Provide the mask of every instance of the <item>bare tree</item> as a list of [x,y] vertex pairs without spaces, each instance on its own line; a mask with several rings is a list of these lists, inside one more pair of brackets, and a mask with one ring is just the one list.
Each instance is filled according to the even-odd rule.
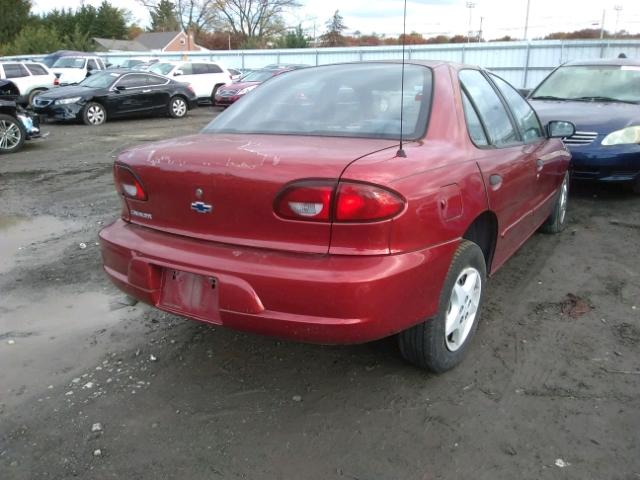
[[263,40],[284,31],[283,13],[289,9],[299,7],[300,3],[296,0],[216,0],[217,11],[222,24],[233,33],[241,35],[249,42]]
[[[174,5],[176,16],[182,30],[197,33],[213,28],[216,24],[217,16],[217,0],[169,0]],[[138,0],[138,2],[145,6],[150,12],[158,12],[162,3],[167,3],[160,0]]]

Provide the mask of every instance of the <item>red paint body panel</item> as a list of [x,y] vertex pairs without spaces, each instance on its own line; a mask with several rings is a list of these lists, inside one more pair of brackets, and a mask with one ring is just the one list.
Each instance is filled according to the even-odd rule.
[[185,313],[162,303],[161,298],[163,270],[176,270],[215,278],[219,301],[219,315],[207,319],[189,314],[193,318],[239,329],[307,342],[330,343],[359,343],[385,337],[409,327],[416,318],[428,318],[436,312],[441,285],[458,242],[454,242],[404,254],[372,256],[353,256],[300,254],[226,245],[164,233],[119,220],[101,231],[100,237],[105,270],[115,284],[127,293],[145,302],[174,313]]
[[[398,157],[396,140],[278,135],[202,134],[148,145],[122,153],[117,160],[129,166],[139,177],[150,200],[144,201],[126,200],[124,217],[100,233],[105,271],[121,290],[158,308],[229,327],[308,342],[329,343],[358,343],[385,337],[431,317],[437,312],[441,289],[453,255],[467,229],[480,215],[490,212],[498,223],[497,241],[490,271],[494,273],[548,217],[558,188],[568,167],[569,156],[559,140],[545,139],[536,144],[505,148],[476,148],[467,135],[456,66],[433,62],[433,107],[425,138],[404,144],[406,158]],[[286,185],[302,179],[328,179],[375,184],[396,193],[407,201],[404,210],[393,218],[378,222],[340,223],[285,220],[274,213],[274,200]],[[188,208],[196,200],[213,209],[206,216]],[[167,272],[178,272],[176,287],[166,287]],[[214,293],[205,289],[206,281],[215,284]],[[494,175],[499,175],[502,181],[492,186]]]

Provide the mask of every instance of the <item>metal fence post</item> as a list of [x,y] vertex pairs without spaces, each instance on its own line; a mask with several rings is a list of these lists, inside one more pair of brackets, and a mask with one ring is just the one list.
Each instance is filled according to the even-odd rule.
[[463,64],[465,63],[466,49],[466,44],[463,43],[462,45],[461,54],[461,62],[459,62]]
[[319,64],[319,51],[316,47],[315,52],[315,66],[318,66]]
[[527,41],[526,51],[526,55],[523,79],[524,77],[522,88],[527,88],[528,75],[529,71],[530,61],[530,57],[531,43]]

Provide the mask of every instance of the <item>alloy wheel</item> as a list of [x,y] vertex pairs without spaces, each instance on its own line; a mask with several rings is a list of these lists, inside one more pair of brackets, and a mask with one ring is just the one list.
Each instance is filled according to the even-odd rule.
[[172,106],[172,110],[175,116],[177,117],[181,117],[185,115],[187,109],[186,104],[183,99],[177,98],[173,100]]
[[566,177],[561,186],[559,202],[559,220],[560,224],[563,224],[565,219],[567,207],[568,199],[568,182]]
[[11,150],[17,146],[21,142],[22,133],[20,129],[16,123],[5,120],[0,120],[0,149],[5,150]]
[[105,114],[103,108],[97,105],[91,105],[87,111],[87,119],[91,125],[99,125],[105,122]]
[[473,326],[480,302],[482,290],[482,277],[478,270],[469,266],[462,271],[455,282],[452,290],[448,309],[445,318],[445,342],[448,350],[453,352],[458,350],[465,342]]

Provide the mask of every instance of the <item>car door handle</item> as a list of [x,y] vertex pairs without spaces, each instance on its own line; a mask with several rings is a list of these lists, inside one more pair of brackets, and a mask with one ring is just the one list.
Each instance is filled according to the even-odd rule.
[[142,90],[142,93],[147,93],[151,92],[151,89],[146,89]]
[[541,159],[537,159],[536,162],[536,171],[539,172],[543,170],[545,162]]

